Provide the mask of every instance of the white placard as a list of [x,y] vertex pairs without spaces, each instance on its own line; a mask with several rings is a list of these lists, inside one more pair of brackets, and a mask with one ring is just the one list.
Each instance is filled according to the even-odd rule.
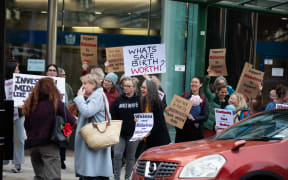
[[138,119],[138,121],[136,123],[134,133],[130,141],[137,141],[139,137],[140,138],[142,139],[143,138],[150,132],[153,127],[154,122],[153,113],[136,113],[138,114],[134,114],[134,118]]
[[150,45],[128,46],[124,46],[123,48],[124,64],[125,75],[128,76],[132,76],[148,74],[152,74],[165,73],[166,71],[165,45],[163,44],[150,44]]
[[45,60],[43,59],[28,59],[27,67],[27,71],[43,72],[45,71]]
[[175,71],[185,72],[185,65],[175,65]]
[[287,108],[288,108],[288,104],[276,104],[276,109]]
[[216,126],[218,126],[217,133],[222,131],[228,127],[234,124],[234,116],[232,111],[230,110],[223,109],[219,109],[215,108],[215,114]]
[[273,63],[273,59],[265,59],[264,62],[265,65],[272,65]]
[[[13,94],[14,106],[16,107],[24,105],[25,100],[28,98],[31,91],[35,85],[38,81],[38,80],[49,76],[43,76],[24,74],[13,74]],[[62,101],[65,102],[65,78],[57,77],[51,77],[49,78],[53,78],[55,82],[55,84],[59,91],[62,96]]]
[[272,76],[274,76],[283,77],[284,75],[284,68],[272,68]]
[[[12,100],[13,96],[13,79],[8,79],[10,80],[5,80],[5,96],[7,100]],[[18,108],[16,107],[14,107],[13,119],[15,120],[19,118]]]

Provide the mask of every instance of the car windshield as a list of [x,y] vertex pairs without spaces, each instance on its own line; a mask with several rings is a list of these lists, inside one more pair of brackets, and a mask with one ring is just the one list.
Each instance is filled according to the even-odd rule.
[[288,110],[282,110],[269,111],[269,112],[262,113],[239,123],[238,124],[233,126],[222,133],[214,137],[214,139],[239,139],[257,141],[257,140],[262,141],[282,140],[288,137]]

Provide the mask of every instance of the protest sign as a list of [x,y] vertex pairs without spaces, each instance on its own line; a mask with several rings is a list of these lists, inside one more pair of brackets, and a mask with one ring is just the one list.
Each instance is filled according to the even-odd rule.
[[150,74],[165,73],[166,71],[165,45],[163,44],[150,44],[150,45],[128,46],[123,47],[124,62],[125,74],[127,76],[134,76],[139,75]]
[[[8,79],[10,80],[5,80],[5,94],[6,100],[12,100],[13,98],[12,99],[13,95],[13,79]],[[18,108],[16,107],[14,107],[13,119],[15,120],[19,118]]]
[[225,48],[223,49],[210,49],[209,58],[209,66],[210,70],[208,76],[227,76],[226,59],[226,50]]
[[288,108],[288,104],[276,104],[276,109],[279,109]]
[[106,48],[106,59],[108,62],[108,66],[106,70],[106,72],[124,72],[124,63],[123,52],[123,48],[121,47],[115,47],[111,48]]
[[97,65],[97,36],[85,35],[81,35],[80,49],[81,57],[82,62],[86,62],[90,65]]
[[215,116],[216,126],[218,127],[217,129],[217,133],[222,131],[228,127],[234,124],[234,116],[232,111],[230,110],[223,109],[219,109],[215,108]]
[[259,92],[259,87],[261,84],[265,73],[258,70],[252,68],[252,65],[246,62],[242,71],[240,79],[237,86],[236,92],[238,92],[243,94],[250,99],[253,98],[255,98]]
[[192,102],[186,99],[176,95],[174,95],[170,105],[167,110],[165,114],[166,114],[165,119],[167,123],[171,125],[179,128],[182,129],[186,121],[188,115],[192,106]]
[[[43,76],[24,74],[13,74],[13,86],[12,91],[13,89],[13,95],[14,105],[15,107],[24,105],[25,100],[28,98],[31,91],[39,80],[48,76]],[[55,84],[59,91],[62,96],[62,101],[65,102],[65,96],[64,98],[65,92],[65,78],[55,77],[48,77],[54,79]]]
[[136,123],[134,133],[130,140],[131,141],[136,141],[140,138],[141,139],[143,138],[152,130],[154,122],[153,113],[136,113],[138,114],[134,114],[134,118],[138,119],[138,121]]

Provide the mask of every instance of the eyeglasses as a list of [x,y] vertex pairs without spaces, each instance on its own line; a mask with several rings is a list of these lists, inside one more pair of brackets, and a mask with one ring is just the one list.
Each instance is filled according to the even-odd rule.
[[124,85],[123,88],[132,88],[133,86]]
[[48,69],[49,72],[56,72],[56,69]]

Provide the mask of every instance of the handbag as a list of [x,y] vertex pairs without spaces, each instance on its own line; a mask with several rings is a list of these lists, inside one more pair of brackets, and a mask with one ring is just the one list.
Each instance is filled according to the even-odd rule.
[[120,134],[122,126],[122,120],[110,120],[110,118],[108,118],[108,113],[106,108],[106,104],[104,96],[103,95],[103,99],[105,108],[105,120],[104,122],[96,123],[92,121],[93,117],[89,119],[89,123],[82,127],[79,132],[81,136],[85,142],[88,146],[90,148],[94,150],[97,150],[105,148],[119,143]]
[[[64,117],[60,116],[61,115],[56,115],[56,110],[55,113],[55,122],[54,126],[50,140],[55,143],[62,147],[68,146],[69,142],[68,141],[72,131],[72,128],[70,124],[66,122],[66,115],[65,106],[64,109]],[[70,125],[70,129],[69,127]]]

